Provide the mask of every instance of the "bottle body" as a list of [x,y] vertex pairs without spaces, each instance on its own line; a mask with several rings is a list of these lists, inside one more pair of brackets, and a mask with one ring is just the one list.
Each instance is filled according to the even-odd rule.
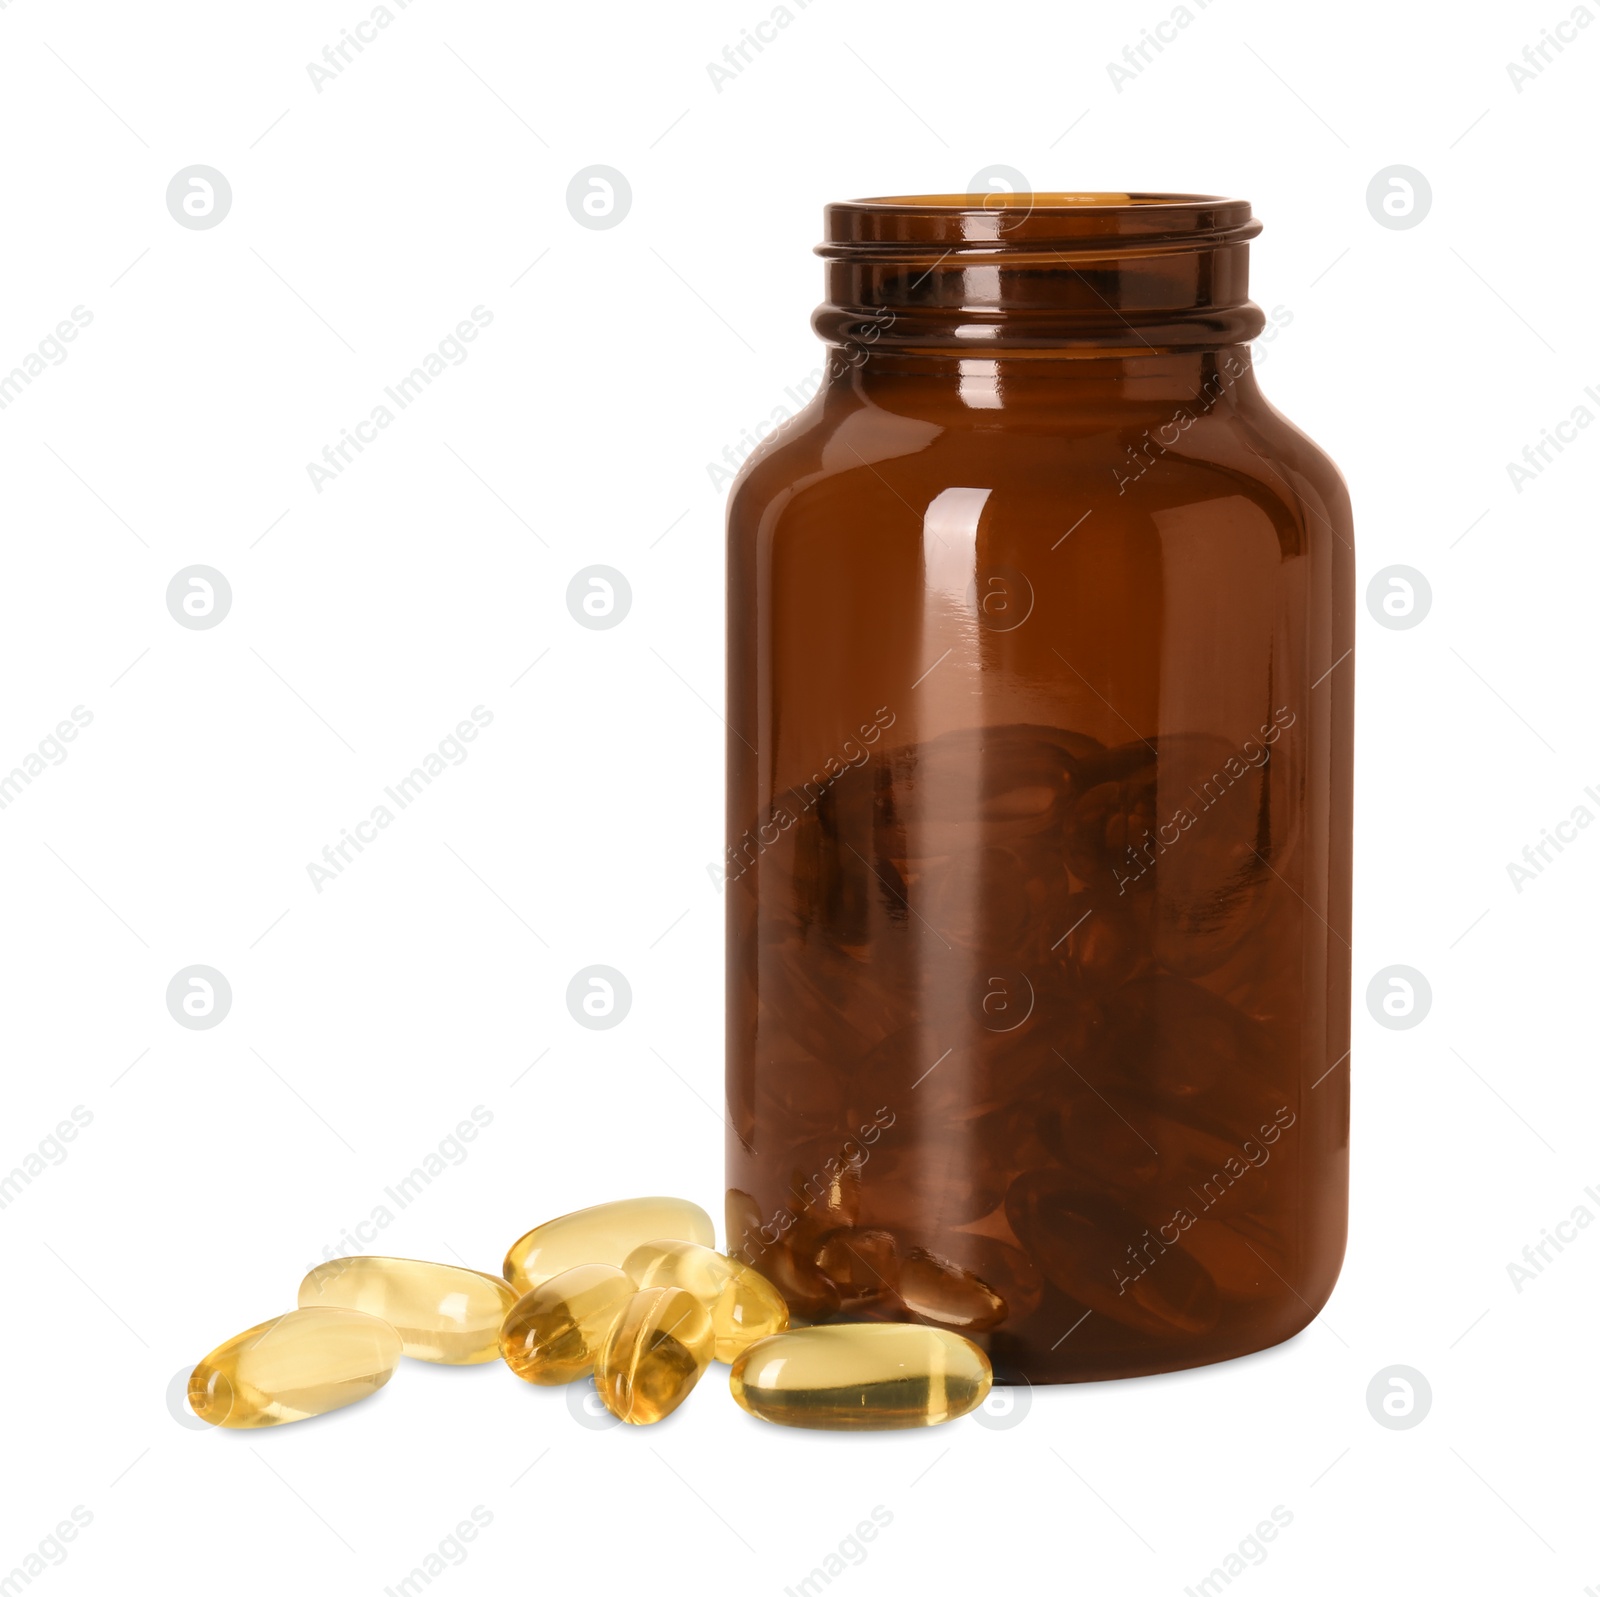
[[821,393],[742,473],[729,506],[728,1047],[729,1248],[774,1280],[801,1319],[915,1319],[964,1331],[987,1347],[1000,1380],[1061,1381],[1150,1373],[1252,1352],[1301,1330],[1330,1292],[1343,1253],[1347,1170],[1353,559],[1347,498],[1333,466],[1261,398],[1243,342],[1207,348],[964,354],[840,344]]

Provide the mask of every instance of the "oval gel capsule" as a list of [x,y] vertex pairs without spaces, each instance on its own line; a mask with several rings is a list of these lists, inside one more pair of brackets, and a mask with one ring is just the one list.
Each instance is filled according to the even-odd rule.
[[675,1287],[691,1292],[711,1314],[715,1359],[728,1364],[752,1342],[786,1329],[790,1319],[787,1305],[774,1286],[752,1268],[698,1244],[656,1238],[631,1251],[623,1267],[638,1288]]
[[899,1271],[898,1294],[907,1309],[921,1320],[968,1333],[992,1330],[1007,1318],[1007,1305],[1003,1297],[973,1272],[929,1250],[918,1248],[910,1250]]
[[379,1256],[355,1256],[330,1261],[309,1271],[299,1287],[299,1307],[340,1307],[358,1310],[389,1322],[400,1335],[405,1356],[427,1361],[457,1365],[485,1363],[498,1357],[501,1324],[516,1300],[516,1293],[505,1280],[463,1267]]
[[500,1353],[513,1372],[526,1381],[545,1385],[565,1384],[591,1373],[602,1341],[636,1287],[628,1274],[615,1266],[584,1263],[558,1274],[518,1299],[506,1318],[500,1336]]
[[619,1267],[635,1247],[654,1238],[670,1238],[714,1246],[715,1236],[711,1218],[702,1208],[685,1200],[666,1197],[648,1197],[601,1204],[550,1220],[521,1236],[506,1255],[503,1274],[520,1296],[553,1276],[579,1264],[601,1263]]
[[607,1409],[630,1424],[653,1424],[670,1414],[683,1402],[710,1362],[714,1340],[709,1313],[692,1293],[667,1286],[638,1292],[628,1298],[601,1346],[595,1365],[595,1386]]
[[777,1424],[818,1429],[893,1429],[929,1426],[966,1415],[981,1405],[992,1387],[992,1370],[985,1352],[960,1335],[931,1327],[901,1324],[867,1323],[815,1326],[785,1332],[752,1345],[732,1364],[729,1387],[736,1401],[751,1414]]
[[401,1336],[387,1321],[352,1309],[321,1307],[294,1310],[244,1331],[215,1348],[193,1369],[186,1392],[191,1409],[205,1422],[228,1428],[257,1428],[292,1422],[332,1411],[371,1395],[388,1382],[402,1354]]
[[815,1255],[816,1267],[837,1287],[842,1301],[858,1307],[893,1299],[896,1295],[900,1268],[897,1240],[892,1233],[880,1227],[845,1227],[834,1231],[821,1241]]

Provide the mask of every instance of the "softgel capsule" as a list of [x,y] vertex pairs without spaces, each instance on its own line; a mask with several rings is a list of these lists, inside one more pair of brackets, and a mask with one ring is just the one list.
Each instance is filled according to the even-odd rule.
[[664,1197],[648,1197],[602,1204],[561,1216],[537,1226],[516,1241],[505,1256],[503,1275],[521,1295],[563,1271],[582,1264],[600,1263],[620,1267],[633,1248],[654,1238],[671,1238],[713,1247],[715,1238],[711,1217],[700,1207],[684,1200]]
[[402,1355],[402,1337],[384,1320],[349,1308],[300,1308],[241,1332],[208,1353],[191,1373],[186,1396],[196,1416],[211,1424],[236,1429],[275,1426],[327,1413],[372,1395],[390,1379]]
[[736,1401],[752,1415],[779,1425],[823,1429],[895,1429],[931,1426],[969,1414],[985,1401],[994,1379],[989,1359],[975,1344],[954,1332],[909,1324],[869,1323],[814,1326],[774,1335],[752,1345],[735,1360],[730,1372],[730,1389]]
[[[715,1251],[711,1219],[696,1205],[672,1198],[643,1198],[596,1206],[559,1217],[523,1235],[507,1253],[505,1279],[461,1266],[382,1256],[350,1256],[315,1266],[299,1284],[299,1307],[240,1333],[211,1351],[191,1372],[187,1390],[191,1408],[207,1424],[242,1429],[270,1427],[328,1413],[372,1395],[389,1381],[402,1356],[458,1366],[501,1359],[516,1376],[535,1385],[561,1385],[590,1375],[608,1412],[631,1425],[654,1425],[681,1406],[714,1358],[730,1363],[730,1390],[747,1411],[778,1424],[838,1429],[928,1426],[968,1413],[982,1402],[993,1376],[983,1351],[951,1331],[916,1325],[857,1324],[789,1330],[789,1305],[781,1288],[745,1262]],[[841,1240],[840,1250],[891,1272],[904,1309],[949,1320],[982,1318],[994,1293],[972,1310],[972,1272],[914,1249],[899,1260],[892,1239],[861,1231]]]
[[788,1328],[789,1308],[775,1287],[754,1269],[697,1243],[655,1239],[631,1251],[623,1267],[639,1289],[669,1286],[687,1290],[699,1300],[712,1317],[715,1359],[728,1364],[753,1342]]
[[297,1300],[301,1308],[338,1307],[359,1310],[387,1321],[400,1335],[405,1356],[429,1362],[464,1365],[488,1362],[500,1355],[500,1328],[517,1295],[505,1280],[463,1267],[376,1256],[357,1256],[332,1260],[311,1270],[301,1283]]
[[595,1384],[602,1401],[612,1413],[629,1424],[652,1424],[668,1416],[686,1399],[711,1360],[714,1340],[710,1315],[696,1296],[679,1288],[663,1287],[639,1291],[627,1299],[599,1349],[595,1367]]
[[581,1264],[560,1273],[518,1299],[504,1321],[499,1340],[500,1353],[510,1369],[522,1379],[538,1385],[560,1385],[582,1378],[593,1370],[600,1347],[626,1302],[636,1290],[634,1281],[623,1270],[606,1264]]

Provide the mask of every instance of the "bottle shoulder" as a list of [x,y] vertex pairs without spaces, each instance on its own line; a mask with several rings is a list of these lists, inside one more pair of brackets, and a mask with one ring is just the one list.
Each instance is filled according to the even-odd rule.
[[924,512],[944,492],[958,488],[988,493],[994,505],[1026,516],[1080,501],[1131,526],[1158,524],[1188,506],[1237,497],[1257,506],[1290,544],[1310,547],[1330,538],[1345,553],[1351,548],[1351,509],[1347,484],[1329,455],[1253,387],[1204,403],[1184,399],[1097,408],[1073,404],[1024,406],[1014,410],[950,405],[894,409],[867,401],[857,392],[824,390],[752,453],[729,491],[728,528],[732,539],[810,524],[819,513],[870,517],[870,508],[895,506],[895,521]]

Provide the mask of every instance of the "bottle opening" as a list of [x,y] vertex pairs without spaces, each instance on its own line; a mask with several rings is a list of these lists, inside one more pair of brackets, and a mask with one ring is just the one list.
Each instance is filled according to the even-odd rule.
[[832,343],[944,354],[987,348],[1040,352],[1152,353],[1221,347],[1254,338],[1265,319],[1248,298],[1248,242],[1261,230],[1248,202],[1207,195],[1144,193],[1002,192],[890,196],[830,204],[825,211],[826,302],[812,319],[819,336]]
[[1038,206],[1078,207],[1159,203],[1204,197],[1142,194],[1081,193],[1033,193],[1006,191],[992,191],[979,194],[968,193],[935,195],[887,196],[852,202],[857,205],[971,209],[1032,209]]

